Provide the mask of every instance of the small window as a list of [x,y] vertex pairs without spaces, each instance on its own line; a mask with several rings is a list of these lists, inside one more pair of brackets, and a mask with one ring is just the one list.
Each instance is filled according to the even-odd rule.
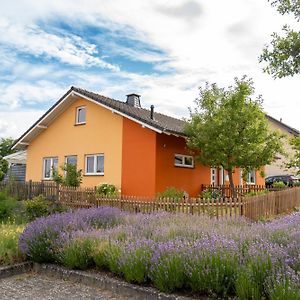
[[66,164],[75,165],[76,167],[77,163],[77,156],[75,155],[69,155],[71,156],[66,156],[65,158],[65,162]]
[[183,155],[177,154],[175,154],[175,166],[191,168],[195,167],[194,166],[194,160],[192,156]]
[[257,171],[253,170],[247,174],[247,184],[255,184],[256,182],[256,172]]
[[43,179],[47,180],[51,180],[53,175],[53,170],[56,170],[57,172],[58,166],[58,158],[56,157],[48,157],[43,159]]
[[85,160],[85,175],[104,175],[104,155],[102,154],[96,154],[94,155],[86,155]]
[[85,124],[86,122],[86,108],[84,107],[78,107],[76,110],[76,124]]

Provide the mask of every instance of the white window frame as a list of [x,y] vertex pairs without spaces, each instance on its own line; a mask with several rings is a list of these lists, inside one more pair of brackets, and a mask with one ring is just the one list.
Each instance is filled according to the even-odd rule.
[[[57,167],[58,165],[58,157],[56,156],[52,157],[44,157],[43,160],[43,180],[52,180],[53,178],[53,163],[56,158],[57,162]],[[45,175],[46,167],[45,169],[46,164],[46,160],[49,160],[50,158],[50,177],[45,177]]]
[[[75,124],[77,125],[81,125],[86,124],[86,106],[80,106],[76,108],[76,119]],[[79,111],[80,109],[84,109],[85,111],[85,121],[83,122],[79,122],[78,117],[79,119]]]
[[89,154],[85,155],[85,175],[89,176],[92,175],[92,176],[94,175],[98,175],[103,176],[104,174],[104,172],[92,172],[88,173],[87,170],[87,161],[88,157],[94,157],[94,164],[93,169],[94,171],[97,170],[97,157],[101,156],[101,158],[102,156],[104,161],[104,154],[102,153],[98,153],[100,154]]
[[[256,185],[256,170],[253,170],[249,172],[248,171],[247,178],[246,184],[249,185]],[[249,174],[251,173],[254,172],[254,182],[250,182],[249,180],[251,175]]]
[[[174,156],[174,165],[177,167],[192,168],[194,168],[194,157],[192,156],[179,154],[175,154]],[[183,164],[179,164],[175,162],[176,161],[176,157],[180,157],[182,158],[184,163]],[[192,165],[186,164],[185,163],[185,158],[191,158],[192,160]]]

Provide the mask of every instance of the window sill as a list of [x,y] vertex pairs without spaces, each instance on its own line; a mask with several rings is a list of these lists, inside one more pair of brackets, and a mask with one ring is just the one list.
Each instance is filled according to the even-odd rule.
[[75,123],[74,126],[86,125],[86,122],[82,123]]
[[194,169],[194,166],[182,165],[175,165],[177,164],[173,165],[176,167],[183,168]]
[[82,176],[104,176],[104,173],[87,173]]

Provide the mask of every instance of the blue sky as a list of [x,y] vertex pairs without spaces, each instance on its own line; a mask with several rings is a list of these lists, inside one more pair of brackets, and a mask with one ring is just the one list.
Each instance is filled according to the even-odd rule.
[[121,100],[125,100],[125,95],[134,92],[142,94],[142,106],[147,107],[154,103],[155,109],[167,114],[180,117],[188,116],[188,107],[193,105],[193,100],[198,96],[198,88],[207,81],[224,86],[231,85],[234,77],[246,74],[253,78],[257,93],[263,95],[265,111],[270,114],[299,129],[300,123],[295,107],[299,109],[298,77],[274,80],[268,75],[262,73],[262,67],[258,62],[258,57],[264,44],[268,42],[273,31],[279,31],[283,24],[290,21],[288,17],[282,17],[271,7],[267,0],[238,0],[218,1],[190,0],[156,1],[120,0],[106,1],[70,0],[58,1],[49,0],[35,1],[31,0],[10,1],[2,0],[0,15],[0,91],[0,137],[9,136],[17,137],[73,85],[97,92]]

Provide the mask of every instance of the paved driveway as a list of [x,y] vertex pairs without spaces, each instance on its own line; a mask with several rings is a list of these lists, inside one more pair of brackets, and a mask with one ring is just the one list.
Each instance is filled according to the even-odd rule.
[[129,300],[130,298],[123,297],[115,294],[111,291],[86,286],[82,284],[49,277],[39,274],[33,274],[26,274],[14,276],[0,280],[0,299],[3,300],[64,300],[70,299],[75,300],[89,299],[102,300],[106,299],[109,300]]

